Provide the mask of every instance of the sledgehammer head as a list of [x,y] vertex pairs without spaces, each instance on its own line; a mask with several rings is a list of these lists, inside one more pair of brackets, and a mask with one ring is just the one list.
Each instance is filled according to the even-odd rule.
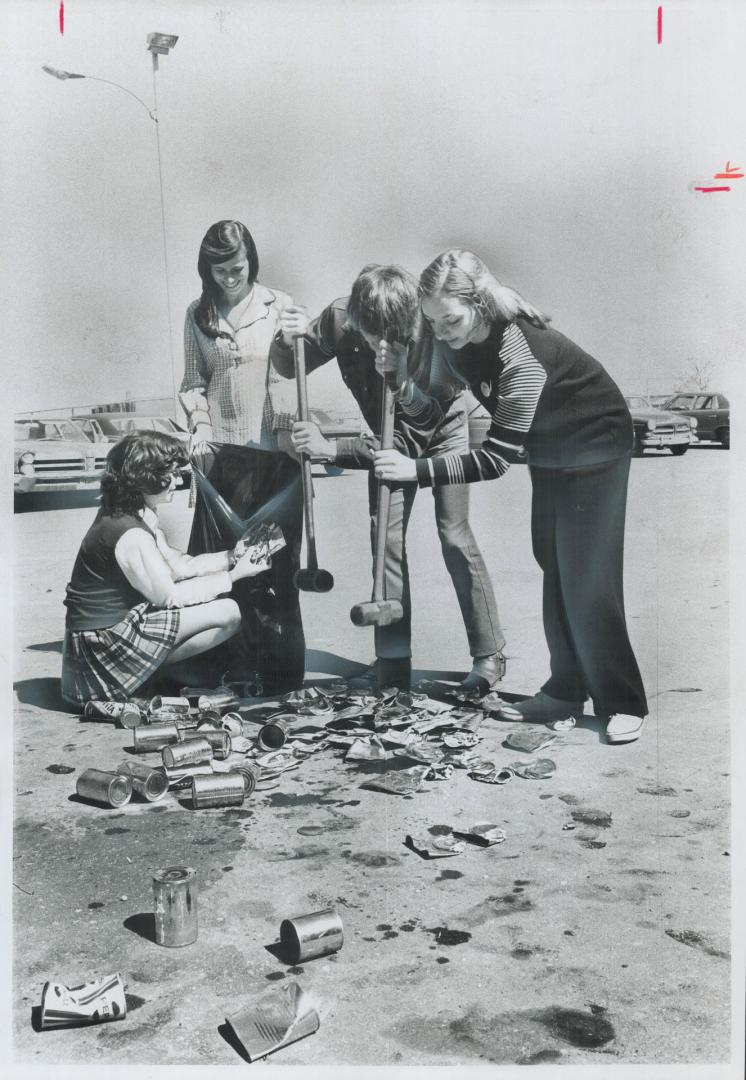
[[298,590],[303,591],[322,593],[326,593],[332,589],[334,585],[334,579],[331,573],[325,570],[321,569],[302,568],[295,572],[293,579],[293,584]]
[[397,622],[403,618],[403,609],[401,603],[396,600],[375,600],[354,605],[350,612],[351,621],[357,626],[367,626],[371,625],[384,626]]

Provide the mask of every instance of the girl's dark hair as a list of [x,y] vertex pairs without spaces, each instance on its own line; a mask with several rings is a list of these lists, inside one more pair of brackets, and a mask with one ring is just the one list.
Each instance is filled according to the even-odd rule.
[[392,343],[408,346],[408,375],[424,390],[428,390],[433,337],[421,314],[418,282],[412,274],[397,265],[368,264],[363,268],[353,284],[347,308],[347,320],[351,327]]
[[203,332],[210,337],[215,338],[222,335],[218,328],[218,315],[216,303],[222,293],[212,276],[211,267],[215,264],[225,262],[237,254],[244,245],[249,265],[249,284],[253,285],[257,278],[259,269],[258,255],[254,241],[246,226],[240,222],[231,220],[223,220],[212,225],[207,231],[201,243],[198,259],[197,269],[202,282],[202,292],[195,316],[196,323]]
[[114,516],[135,514],[145,506],[144,494],[155,494],[169,487],[171,471],[185,467],[189,458],[186,449],[179,440],[168,434],[150,431],[138,431],[127,435],[112,447],[107,456],[106,468],[101,479],[101,500],[104,513]]

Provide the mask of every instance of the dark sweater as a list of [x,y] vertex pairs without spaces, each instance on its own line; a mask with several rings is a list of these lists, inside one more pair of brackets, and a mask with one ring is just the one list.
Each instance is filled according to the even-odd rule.
[[119,539],[129,529],[138,528],[154,535],[139,517],[128,515],[113,517],[104,513],[102,508],[82,541],[73,569],[71,579],[66,588],[66,626],[68,630],[77,631],[107,628],[114,625],[127,615],[130,610],[145,599],[127,580],[116,560],[114,550]]
[[466,378],[474,395],[488,410],[493,420],[483,447],[466,455],[450,455],[417,462],[418,481],[423,486],[473,482],[502,476],[513,461],[522,460],[535,467],[563,469],[612,461],[630,452],[633,446],[632,421],[622,394],[601,364],[553,328],[537,328],[522,318],[516,322],[496,324],[485,342],[467,347],[454,354],[459,373]]
[[[309,373],[335,356],[342,378],[358,404],[368,426],[375,435],[375,439],[362,437],[338,439],[336,461],[349,467],[370,467],[373,450],[379,448],[383,380],[376,370],[374,353],[360,334],[350,327],[347,318],[348,297],[332,301],[309,325],[304,336],[306,368]],[[445,386],[437,399],[433,394],[427,407],[418,406],[416,415],[408,416],[397,402],[395,413],[394,447],[406,456],[417,457],[425,452],[457,392]],[[285,345],[281,334],[276,334],[270,349],[270,361],[278,373],[288,379],[294,376],[293,349]]]

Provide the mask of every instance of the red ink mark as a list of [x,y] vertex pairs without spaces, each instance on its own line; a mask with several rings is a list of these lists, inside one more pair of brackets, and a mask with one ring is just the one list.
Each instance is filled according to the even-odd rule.
[[739,166],[731,166],[730,161],[727,161],[725,171],[721,173],[714,174],[714,179],[734,179],[743,178],[744,175]]
[[723,191],[727,192],[731,190],[730,186],[715,186],[709,187],[699,186],[695,186],[694,190],[699,191],[705,193],[718,192]]
[[64,2],[61,1],[59,7],[59,27],[60,33],[64,35]]
[[663,9],[660,5],[657,10],[657,43],[660,45],[662,42],[663,16]]

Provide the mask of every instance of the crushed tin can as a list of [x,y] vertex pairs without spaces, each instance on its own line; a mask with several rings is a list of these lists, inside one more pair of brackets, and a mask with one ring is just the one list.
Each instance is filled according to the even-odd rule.
[[190,703],[187,697],[181,696],[176,697],[160,696],[156,696],[151,699],[148,709],[148,713],[157,713],[163,710],[178,714],[188,714],[190,710]]
[[258,732],[257,739],[258,746],[265,750],[277,750],[284,746],[286,741],[289,728],[289,718],[285,715],[281,715],[273,718],[264,723]]
[[233,691],[226,688],[219,688],[204,694],[200,695],[197,701],[197,707],[200,712],[208,709],[217,711],[222,714],[222,713],[236,710],[240,703],[238,697]]
[[119,1020],[126,1018],[126,1000],[124,984],[118,972],[103,978],[71,987],[47,981],[42,989],[40,1025],[42,1031]]
[[294,965],[336,952],[342,947],[344,939],[342,921],[336,910],[330,907],[311,913],[282,920],[280,927],[280,943],[283,954]]
[[241,805],[246,795],[247,784],[245,775],[242,771],[214,773],[209,776],[193,776],[191,787],[192,804],[195,809],[224,806]]
[[557,737],[546,731],[519,730],[510,733],[504,741],[504,745],[510,748],[523,752],[531,752],[542,749],[556,741]]
[[297,982],[291,982],[278,989],[274,988],[264,994],[256,1001],[225,1018],[251,1061],[255,1061],[317,1031],[320,1023],[318,1014],[310,999]]
[[359,786],[362,788],[371,789],[404,796],[415,793],[421,789],[425,778],[431,767],[427,765],[417,765],[412,767],[396,771],[391,771],[365,781]]
[[242,718],[239,712],[227,712],[222,717],[220,721],[220,726],[232,736],[241,736],[243,733],[243,723]]
[[150,765],[140,762],[124,761],[117,766],[117,772],[129,777],[132,784],[133,791],[147,801],[153,802],[163,797],[169,788],[169,781],[163,769],[155,768]]
[[504,830],[490,823],[478,823],[467,829],[458,829],[454,828],[452,831],[454,836],[464,839],[481,846],[492,846],[505,841],[506,837]]
[[76,793],[82,798],[112,807],[121,807],[129,802],[132,794],[132,782],[130,777],[121,773],[94,769],[88,769],[77,778],[76,787]]
[[[198,728],[196,733],[200,739],[206,740],[211,746],[214,758],[218,760],[225,760],[231,752],[232,747],[231,736],[227,730],[217,729],[210,727]],[[186,745],[186,741],[180,745]]]
[[213,774],[213,769],[211,763],[200,763],[202,764],[183,765],[170,768],[164,766],[163,770],[168,780],[169,788],[177,788],[191,786],[192,779],[197,776],[208,776]]
[[462,840],[458,840],[452,835],[433,836],[424,839],[408,834],[405,839],[405,845],[426,859],[438,858],[459,855],[464,851],[465,845]]
[[520,777],[530,779],[542,779],[549,778],[556,770],[556,763],[551,759],[545,758],[541,758],[534,761],[523,762],[519,761],[509,763],[507,768]]
[[166,745],[161,749],[163,764],[170,769],[189,764],[200,764],[211,761],[214,755],[212,746],[206,737],[197,737],[193,738],[187,738],[177,744]]
[[468,775],[474,780],[486,783],[502,785],[511,780],[515,774],[514,770],[510,767],[500,767],[489,761],[484,761],[470,767]]
[[180,739],[179,729],[174,723],[162,724],[141,725],[133,729],[133,747],[136,753],[143,753],[160,750],[167,745],[178,743]]
[[142,715],[138,706],[133,703],[101,700],[87,702],[82,715],[88,719],[101,719],[119,723],[122,727],[131,729],[142,723]]
[[152,878],[155,922],[155,940],[157,944],[167,947],[183,947],[196,941],[198,932],[197,878],[194,868],[182,866],[173,866],[157,870]]

